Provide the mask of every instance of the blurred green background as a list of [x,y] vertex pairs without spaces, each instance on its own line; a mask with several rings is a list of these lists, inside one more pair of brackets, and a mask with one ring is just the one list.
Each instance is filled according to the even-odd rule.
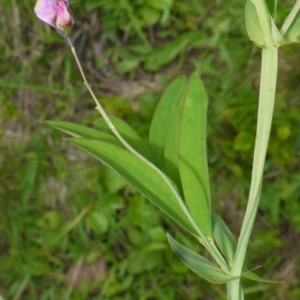
[[[0,221],[0,293],[7,299],[129,299],[225,299],[225,287],[207,283],[187,269],[172,252],[167,242],[165,232],[170,232],[180,241],[195,251],[204,252],[197,243],[108,168],[63,140],[64,135],[39,123],[46,119],[70,121],[90,126],[98,116],[92,100],[82,82],[67,44],[53,29],[39,21],[33,13],[34,0],[2,0],[0,6]],[[239,231],[248,195],[256,125],[257,97],[259,87],[260,51],[248,41],[244,21],[244,1],[198,0],[75,0],[70,3],[77,21],[71,36],[89,81],[108,112],[124,119],[146,139],[150,121],[160,96],[167,84],[180,74],[190,75],[196,68],[200,68],[210,99],[208,117],[208,150],[213,204],[214,210],[221,214],[237,237]],[[286,281],[279,285],[264,285],[248,281],[244,282],[246,299],[300,299],[299,277],[300,185],[299,159],[300,89],[299,44],[281,48],[277,94],[272,132],[267,158],[261,203],[248,252],[247,265],[249,269],[259,266],[258,273],[269,279]],[[280,25],[295,1],[279,1],[279,9],[276,21]]]

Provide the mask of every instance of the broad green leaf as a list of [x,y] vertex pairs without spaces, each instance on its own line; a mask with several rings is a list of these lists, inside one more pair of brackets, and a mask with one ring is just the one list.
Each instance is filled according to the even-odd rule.
[[184,76],[180,76],[169,85],[162,96],[160,101],[157,107],[154,115],[152,120],[149,135],[149,142],[152,150],[154,154],[154,158],[158,166],[162,168],[164,156],[164,151],[167,135],[169,130],[172,117],[177,104],[183,93],[186,85],[186,79]]
[[168,234],[167,234],[170,244],[174,251],[184,264],[193,271],[200,276],[210,282],[217,284],[222,284],[231,281],[235,278],[225,274],[221,269],[217,267],[211,262],[205,258],[194,252],[189,249],[178,242]]
[[181,114],[181,120],[179,144],[179,170],[184,196],[192,215],[199,226],[206,236],[212,237],[211,222],[211,202],[209,180],[206,143],[207,114],[208,98],[203,84],[199,77],[194,75],[190,80],[188,88],[185,97]]
[[72,138],[67,139],[67,140],[88,152],[109,166],[117,172],[130,184],[135,188],[143,195],[151,201],[180,225],[194,235],[198,236],[195,230],[190,223],[178,202],[181,201],[180,197],[176,192],[162,177],[155,168],[145,162],[125,149],[119,147],[102,141],[91,140]]
[[236,248],[236,243],[235,239],[227,226],[221,217],[217,214],[213,212],[212,213],[212,224],[213,236],[219,248],[222,252],[230,266],[232,266],[233,261]]
[[254,42],[257,46],[262,47],[265,45],[265,40],[261,26],[258,18],[256,9],[254,5],[251,1],[252,0],[247,0],[246,4],[245,13],[245,17],[247,32],[250,40]]
[[77,138],[86,138],[100,140],[111,143],[115,145],[122,146],[121,142],[118,139],[111,135],[103,132],[80,125],[68,122],[60,121],[44,121],[43,123],[48,126],[57,129]]
[[246,271],[242,273],[242,276],[251,280],[265,283],[269,283],[274,284],[283,283],[283,281],[276,281],[264,279],[258,275],[250,271]]
[[[110,116],[110,119],[113,124],[116,128],[117,130],[130,145],[138,152],[146,158],[151,161],[153,161],[153,155],[149,147],[130,125],[123,121],[123,120],[113,116]],[[102,118],[95,120],[94,124],[109,134],[114,135],[110,128],[108,126],[103,118]]]

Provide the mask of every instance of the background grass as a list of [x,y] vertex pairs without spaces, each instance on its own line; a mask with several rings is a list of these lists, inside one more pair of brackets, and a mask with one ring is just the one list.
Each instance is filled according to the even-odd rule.
[[[122,180],[115,173],[65,142],[62,134],[44,127],[39,122],[47,119],[71,121],[92,126],[92,122],[99,117],[78,73],[69,49],[64,41],[54,30],[37,20],[33,12],[34,0],[2,0],[0,14],[1,33],[0,38],[0,202],[0,293],[8,299],[224,299],[225,287],[208,284],[189,271],[173,254],[166,240],[165,231],[171,232],[181,242],[199,252],[204,250]],[[244,23],[244,1],[173,0],[111,0],[73,0],[71,6],[77,19],[72,37],[90,82],[108,112],[123,118],[145,138],[158,99],[166,85],[179,74],[191,74],[196,67],[200,69],[210,98],[208,122],[208,142],[211,184],[214,209],[221,214],[235,234],[239,233],[248,193],[255,133],[260,64],[260,51],[248,41]],[[245,281],[246,299],[300,299],[299,279],[300,185],[299,161],[300,145],[299,134],[300,92],[299,45],[293,45],[281,49],[277,95],[272,133],[268,154],[261,204],[249,248],[247,264],[249,268],[264,265],[256,271],[270,279],[286,281],[280,285],[263,285]],[[278,25],[282,22],[294,1],[279,1]]]

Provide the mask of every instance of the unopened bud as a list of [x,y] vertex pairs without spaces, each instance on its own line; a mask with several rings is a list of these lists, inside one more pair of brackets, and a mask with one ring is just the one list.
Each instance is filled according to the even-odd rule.
[[64,37],[66,37],[71,30],[74,24],[74,17],[72,12],[69,6],[69,0],[38,0],[35,6],[34,10],[38,18],[47,23],[56,29],[58,33]]

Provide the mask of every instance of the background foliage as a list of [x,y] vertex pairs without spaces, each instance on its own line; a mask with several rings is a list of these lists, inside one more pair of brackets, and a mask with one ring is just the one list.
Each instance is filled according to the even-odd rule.
[[[0,39],[0,204],[0,292],[9,299],[224,299],[224,286],[209,285],[188,270],[173,254],[167,242],[165,231],[170,232],[178,240],[196,251],[204,251],[197,244],[114,173],[63,140],[63,134],[44,127],[38,122],[48,119],[71,121],[90,126],[98,116],[91,99],[81,81],[66,43],[51,29],[37,20],[33,12],[34,0],[2,0],[0,15],[1,34]],[[260,64],[260,50],[251,45],[245,31],[243,1],[173,0],[156,1],[152,0],[75,0],[70,2],[77,20],[72,36],[90,82],[109,113],[123,118],[145,137],[158,99],[166,85],[179,74],[191,74],[196,67],[200,69],[210,97],[208,121],[208,146],[213,205],[215,210],[221,214],[235,234],[239,233],[248,192],[254,143]],[[273,280],[284,280],[285,284],[274,286],[245,282],[248,297],[258,299],[298,299],[300,295],[299,280],[300,184],[299,162],[300,144],[299,134],[300,92],[299,46],[288,46],[281,49],[277,95],[271,140],[268,153],[261,205],[248,252],[248,268],[263,265],[260,273]],[[280,25],[294,1],[281,1],[277,20]]]

